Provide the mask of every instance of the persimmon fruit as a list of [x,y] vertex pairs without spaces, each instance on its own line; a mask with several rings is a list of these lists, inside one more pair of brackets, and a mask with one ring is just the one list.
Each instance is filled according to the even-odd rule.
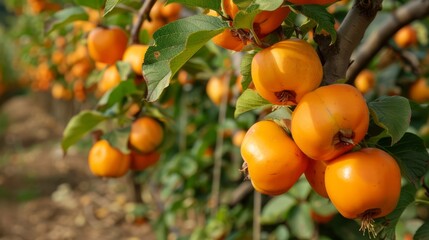
[[372,219],[385,216],[394,210],[398,202],[401,189],[401,174],[399,166],[395,159],[387,153],[382,150],[375,148],[364,148],[357,151],[345,154],[329,162],[326,169],[325,178],[327,192],[333,204],[343,217],[354,219],[358,218],[362,219],[362,225],[361,230],[369,230],[370,234],[374,234],[371,224]]
[[116,148],[112,147],[108,141],[103,139],[96,142],[91,148],[89,153],[88,160],[89,167],[92,173],[97,176],[102,177],[114,177],[112,178],[120,177],[124,175],[128,172],[130,163],[130,159],[128,155],[123,153]]
[[425,103],[429,102],[429,84],[428,84],[426,79],[425,78],[421,78],[412,84],[409,90],[409,98],[414,101],[418,103]]
[[115,87],[121,82],[121,78],[118,70],[116,66],[117,65],[111,65],[104,71],[102,76],[100,80],[97,85],[97,96],[101,96],[111,89]]
[[160,153],[156,151],[151,152],[146,154],[142,154],[135,151],[131,151],[130,156],[130,169],[133,170],[137,171],[141,171],[155,164],[160,158]]
[[326,190],[325,181],[325,173],[327,165],[327,162],[323,161],[315,160],[310,159],[308,165],[307,169],[305,170],[304,174],[308,182],[311,186],[314,191],[321,196],[327,198],[329,198]]
[[374,88],[375,84],[375,78],[374,73],[370,70],[366,70],[368,69],[361,71],[356,77],[355,81],[354,82],[355,87],[362,93],[364,94],[368,92]]
[[407,25],[398,30],[395,34],[393,38],[395,43],[400,47],[402,48],[406,48],[411,46],[417,44],[417,33],[415,29],[410,25]]
[[296,145],[292,139],[285,131],[285,130],[276,123],[268,120],[264,120],[254,124],[247,132],[240,147],[242,157],[247,165],[247,172],[253,186],[256,190],[264,194],[271,195],[278,195],[287,192],[295,183],[303,173],[307,167],[309,159]]
[[304,96],[294,110],[292,114],[291,125],[291,132],[295,142],[304,153],[311,158],[317,160],[330,160],[350,150],[364,138],[368,129],[369,123],[369,111],[365,100],[362,95],[355,87],[345,84],[333,84],[326,86],[320,87]]
[[230,29],[226,29],[221,33],[212,38],[212,42],[217,45],[223,48],[235,51],[242,51],[242,50],[247,44],[246,40],[240,38],[240,37],[235,31],[235,30]]
[[146,117],[141,117],[136,120],[132,123],[131,128],[129,139],[131,146],[142,153],[149,153],[155,151],[159,147],[162,142],[164,138],[164,130],[162,125],[154,118],[145,116]]
[[88,49],[90,57],[95,61],[104,63],[109,64],[113,64],[117,61],[122,59],[123,54],[126,49],[128,39],[127,35],[124,30],[118,27],[102,28],[104,27],[98,27],[89,32],[87,40]]
[[147,50],[149,46],[141,44],[131,44],[125,51],[122,58],[124,62],[126,62],[130,63],[131,67],[135,74],[140,75],[142,75],[142,66],[144,61],[144,57]]
[[315,89],[320,85],[323,75],[323,69],[319,58],[316,52],[310,44],[303,40],[295,39],[289,39],[277,43],[257,53],[254,57],[251,64],[251,75],[257,92],[264,98],[274,104],[281,105],[296,105],[305,94]]
[[212,76],[208,81],[206,87],[206,92],[211,101],[216,105],[220,105],[224,96],[227,95],[228,98],[230,94],[230,90],[228,85],[227,84],[225,77],[216,76]]

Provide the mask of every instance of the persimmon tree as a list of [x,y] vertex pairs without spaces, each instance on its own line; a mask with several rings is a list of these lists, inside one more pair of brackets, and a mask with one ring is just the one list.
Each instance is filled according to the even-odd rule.
[[[171,235],[193,239],[263,239],[314,238],[321,237],[349,239],[375,237],[383,239],[402,238],[411,232],[416,240],[428,238],[429,218],[415,209],[429,209],[429,129],[429,70],[427,66],[429,2],[424,0],[402,1],[375,0],[333,1],[204,0],[130,1],[76,0],[72,3],[44,4],[34,1],[27,18],[15,33],[22,33],[34,17],[44,28],[44,39],[37,34],[26,33],[34,38],[30,43],[16,43],[30,57],[20,61],[38,72],[30,81],[35,91],[49,91],[58,98],[88,103],[92,106],[76,114],[67,124],[61,144],[65,154],[70,147],[91,136],[99,148],[100,142],[109,147],[90,154],[90,165],[98,164],[96,176],[119,177],[127,170],[109,175],[102,175],[101,170],[117,170],[127,165],[135,196],[135,218],[148,218],[161,240]],[[97,155],[113,161],[109,152],[121,155],[128,163],[105,167]],[[392,169],[401,171],[388,176],[380,170],[385,160]],[[334,178],[332,171],[342,171],[344,177],[354,176],[354,181]],[[149,127],[134,127],[142,119],[150,119]],[[402,28],[410,28],[414,35],[405,34],[394,36]],[[19,3],[8,1],[9,9],[18,9]],[[233,136],[248,131],[240,142]],[[412,227],[403,227],[411,221],[418,222]],[[344,213],[351,208],[356,214]],[[120,36],[106,32],[119,31]],[[151,146],[148,151],[138,146]],[[356,211],[355,205],[365,206]],[[379,188],[370,187],[380,182]]]

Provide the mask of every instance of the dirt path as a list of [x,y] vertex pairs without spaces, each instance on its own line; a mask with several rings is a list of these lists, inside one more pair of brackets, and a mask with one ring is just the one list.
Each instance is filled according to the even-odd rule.
[[86,164],[86,148],[73,148],[64,159],[59,143],[62,127],[47,111],[37,105],[34,98],[26,96],[12,99],[1,108],[0,123],[1,135],[0,158],[0,240],[29,239],[33,240],[40,239],[84,239],[88,240],[95,239],[111,240],[124,239],[156,239],[148,224],[135,224],[130,212],[133,208],[130,198],[129,186],[126,178],[110,180],[102,180],[91,175]]

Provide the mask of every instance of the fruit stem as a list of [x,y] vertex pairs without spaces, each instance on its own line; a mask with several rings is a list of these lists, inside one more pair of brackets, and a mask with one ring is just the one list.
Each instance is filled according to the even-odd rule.
[[263,45],[261,41],[257,35],[253,28],[251,28],[250,31],[253,36],[255,42],[257,46],[261,47],[262,49],[263,47]]
[[156,0],[147,0],[143,2],[142,6],[139,10],[137,15],[137,19],[136,23],[132,26],[131,33],[131,38],[130,36],[131,43],[139,43],[139,35],[141,27],[145,19],[150,19],[149,14],[153,6],[156,2]]
[[416,198],[415,203],[426,204],[424,205],[429,205],[429,201],[421,199],[417,199]]

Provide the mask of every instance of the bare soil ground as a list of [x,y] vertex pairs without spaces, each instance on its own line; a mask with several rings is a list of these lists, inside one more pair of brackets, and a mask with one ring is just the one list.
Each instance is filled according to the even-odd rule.
[[65,158],[60,147],[61,132],[64,126],[64,119],[59,120],[55,117],[52,111],[41,104],[37,104],[37,97],[31,96],[22,96],[11,99],[1,107],[0,116],[0,240],[29,239],[33,240],[44,239],[83,239],[87,240],[98,239],[108,240],[133,239],[156,239],[148,223],[136,224],[129,210],[132,206],[130,189],[127,178],[104,180],[93,176],[89,171],[86,164],[86,154],[88,149],[84,147],[71,149]]

